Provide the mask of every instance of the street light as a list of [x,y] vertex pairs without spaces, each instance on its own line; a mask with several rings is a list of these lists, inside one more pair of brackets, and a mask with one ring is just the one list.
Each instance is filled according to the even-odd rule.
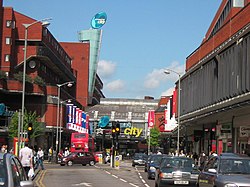
[[[22,143],[23,135],[24,118],[24,109],[25,93],[25,82],[26,68],[27,52],[27,48],[28,32],[28,28],[37,23],[41,22],[43,23],[41,23],[43,27],[47,27],[50,23],[48,21],[52,19],[50,18],[46,18],[44,19],[38,20],[30,24],[23,24],[23,25],[25,28],[25,33],[24,50],[24,54],[23,71],[23,81],[22,94],[22,98],[21,115],[21,130],[20,128],[21,134],[21,141]],[[18,141],[18,152],[20,147],[20,138]]]
[[59,122],[60,106],[60,88],[65,85],[68,85],[66,86],[71,87],[73,85],[74,81],[68,81],[70,82],[66,82],[61,84],[57,84],[58,90],[58,95],[57,110],[57,122],[56,126],[57,124],[56,129],[56,152],[58,152],[58,142],[59,144],[58,138],[58,134]]
[[179,130],[180,132],[180,126],[179,128],[180,124],[180,80],[181,74],[175,71],[170,69],[167,69],[163,72],[166,74],[170,74],[172,72],[178,75],[178,117],[177,122],[178,120],[177,133],[177,153],[179,157],[179,144],[180,134]]

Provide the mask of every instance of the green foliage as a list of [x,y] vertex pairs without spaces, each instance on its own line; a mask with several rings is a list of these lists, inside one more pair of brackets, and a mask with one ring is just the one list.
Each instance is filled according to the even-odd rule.
[[6,79],[7,77],[5,72],[0,70],[0,79]]
[[[14,78],[19,81],[22,82],[23,80],[23,73],[21,72],[17,72],[19,73],[14,74]],[[30,76],[26,74],[25,77],[25,81],[31,83],[33,82],[31,77]]]
[[34,79],[34,84],[36,84],[40,86],[45,86],[46,84],[44,80],[39,76],[36,76]]
[[[156,147],[159,146],[159,140],[160,132],[158,128],[156,127],[154,127],[150,129],[150,146]],[[148,144],[149,142],[149,140],[147,139]]]
[[[24,126],[23,130],[27,132],[29,122],[33,124],[33,133],[31,134],[31,138],[35,138],[42,135],[43,134],[45,129],[44,128],[43,123],[39,122],[38,121],[39,116],[37,116],[35,111],[33,112],[27,112],[25,109],[24,116]],[[12,117],[11,122],[9,126],[9,136],[13,138],[16,137],[18,137],[18,111],[17,113],[16,111]],[[20,119],[21,121],[21,116]]]

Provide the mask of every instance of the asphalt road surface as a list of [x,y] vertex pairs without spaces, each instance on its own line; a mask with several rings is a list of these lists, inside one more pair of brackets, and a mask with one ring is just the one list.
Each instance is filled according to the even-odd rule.
[[97,164],[94,166],[84,166],[80,165],[66,166],[62,166],[54,164],[45,164],[46,169],[39,171],[38,175],[36,176],[35,181],[36,186],[41,187],[69,187],[73,186],[88,187],[117,187],[115,186],[122,187],[154,187],[154,180],[148,180],[145,172],[144,171],[144,167],[138,166],[140,167],[132,167],[130,162],[122,162],[122,163],[119,169],[112,168],[106,164]]

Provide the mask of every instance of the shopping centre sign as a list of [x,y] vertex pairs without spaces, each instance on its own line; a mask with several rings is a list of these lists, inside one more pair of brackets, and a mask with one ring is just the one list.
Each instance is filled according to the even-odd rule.
[[133,136],[138,137],[142,134],[142,130],[144,130],[142,128],[130,127],[132,128],[127,128],[124,130],[124,134]]

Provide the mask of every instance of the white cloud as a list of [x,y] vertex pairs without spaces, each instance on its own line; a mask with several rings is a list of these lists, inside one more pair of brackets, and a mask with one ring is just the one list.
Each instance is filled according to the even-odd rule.
[[175,89],[176,88],[172,87],[170,88],[165,91],[161,93],[161,96],[169,96],[173,95],[173,92]]
[[123,91],[125,87],[125,83],[121,80],[117,80],[110,82],[106,84],[106,89],[111,92],[119,92]]
[[184,65],[180,65],[179,62],[175,61],[173,61],[169,67],[167,67],[159,69],[155,69],[147,75],[146,76],[144,83],[144,87],[148,89],[154,89],[159,87],[163,84],[162,83],[166,82],[170,80],[173,81],[177,81],[178,77],[179,76],[175,73],[171,73],[168,75],[165,74],[163,70],[170,69],[176,72],[182,74],[180,75],[184,74]]
[[158,88],[160,85],[161,81],[163,81],[165,76],[163,72],[165,71],[162,69],[154,69],[153,71],[146,76],[146,79],[144,83],[144,87],[149,89]]
[[107,78],[112,76],[114,73],[116,69],[116,64],[110,61],[108,61],[102,60],[98,62],[98,66],[97,71],[99,76],[103,78]]

